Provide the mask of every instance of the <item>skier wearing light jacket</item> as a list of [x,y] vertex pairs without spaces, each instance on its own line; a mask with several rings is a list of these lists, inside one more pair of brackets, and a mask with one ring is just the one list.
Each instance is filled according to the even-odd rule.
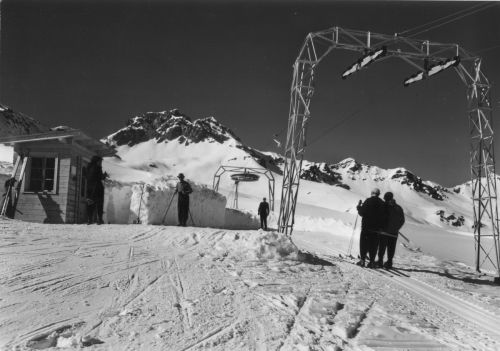
[[364,267],[367,254],[368,252],[370,261],[367,267],[371,268],[375,268],[375,261],[377,253],[379,238],[378,232],[383,229],[385,222],[385,209],[384,202],[379,197],[380,191],[377,187],[371,191],[371,197],[365,200],[364,203],[359,203],[357,207],[358,214],[362,217],[362,225],[360,237],[360,260],[357,264]]
[[[405,220],[403,209],[397,204],[393,197],[393,192],[388,192],[384,194],[386,217],[386,223],[384,227],[384,232],[381,233],[379,242],[378,261],[378,267],[392,268],[393,260],[394,255],[399,231],[404,224]],[[386,248],[387,248],[387,260],[384,265],[383,260]]]

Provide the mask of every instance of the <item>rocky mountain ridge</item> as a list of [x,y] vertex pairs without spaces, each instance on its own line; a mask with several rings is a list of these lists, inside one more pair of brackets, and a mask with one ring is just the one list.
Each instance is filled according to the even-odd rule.
[[35,119],[27,116],[19,112],[15,111],[11,108],[7,106],[0,104],[0,137],[6,137],[19,135],[32,134],[44,132],[50,129],[41,123]]
[[115,146],[127,145],[132,146],[153,139],[159,143],[162,142],[176,141],[187,146],[191,143],[198,143],[204,141],[223,143],[231,138],[240,143],[240,140],[231,130],[220,123],[215,118],[210,117],[194,120],[182,113],[177,109],[173,109],[169,111],[153,112],[147,112],[141,115],[129,119],[125,127],[110,135],[104,140],[109,144]]
[[432,182],[424,180],[405,168],[398,168],[386,170],[375,166],[366,165],[358,162],[352,158],[347,158],[334,164],[304,162],[302,167],[301,178],[304,179],[343,187],[349,189],[347,180],[354,181],[371,179],[376,183],[390,180],[398,182],[409,187],[415,191],[426,195],[436,200],[442,201],[446,197],[450,190]]

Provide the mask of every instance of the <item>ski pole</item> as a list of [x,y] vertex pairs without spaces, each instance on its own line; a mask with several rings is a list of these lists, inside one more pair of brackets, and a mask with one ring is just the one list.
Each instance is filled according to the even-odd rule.
[[136,223],[139,224],[141,224],[140,217],[140,215],[142,203],[143,196],[145,184],[142,185],[140,200],[139,208],[138,213],[137,219]]
[[404,239],[409,243],[410,243],[410,240],[404,235],[400,232],[399,233],[403,238]]
[[189,215],[193,224],[193,226],[196,226],[195,221],[194,223],[193,217],[191,213],[190,209],[188,209],[189,213]]
[[354,236],[357,224],[358,218],[359,218],[359,214],[357,214],[351,237],[348,249],[348,256],[351,256],[353,241]]
[[[376,233],[386,236],[394,238],[397,238],[397,235],[395,235],[382,231],[376,231]],[[411,241],[404,235],[400,232],[398,232],[401,236],[407,243],[411,243]]]
[[397,238],[397,235],[395,235],[382,231],[374,231],[378,234],[394,238]]
[[177,193],[178,192],[174,192],[171,198],[166,210],[162,219],[161,224],[165,223],[164,222],[170,207],[172,203],[174,197]]

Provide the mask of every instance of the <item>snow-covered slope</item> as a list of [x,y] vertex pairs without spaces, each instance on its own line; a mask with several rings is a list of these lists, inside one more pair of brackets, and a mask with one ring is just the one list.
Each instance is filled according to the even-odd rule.
[[[247,145],[227,127],[211,117],[193,120],[175,109],[170,111],[150,112],[131,118],[126,126],[106,138],[105,142],[116,147],[119,157],[105,160],[105,167],[116,181],[143,181],[154,183],[166,175],[175,175],[182,171],[191,181],[212,186],[214,174],[221,165],[246,167],[267,168],[273,172],[276,182],[275,200],[279,202],[283,157],[277,153],[259,151]],[[295,221],[300,229],[311,226],[321,211],[335,211],[339,217],[343,212],[355,213],[355,206],[360,199],[366,198],[374,187],[380,188],[382,192],[392,191],[397,201],[403,206],[409,219],[417,223],[424,223],[471,232],[472,214],[468,192],[448,189],[432,182],[423,180],[412,172],[404,168],[385,169],[360,163],[350,157],[335,164],[317,163],[304,161],[301,173],[302,180],[299,196],[297,214],[302,221]],[[260,198],[268,196],[268,180],[262,177],[258,182],[239,185],[239,208],[255,211]],[[234,196],[234,184],[227,175],[222,177],[219,189],[228,199],[230,205]]]
[[[46,225],[0,219],[1,234],[0,239],[0,350],[205,350],[442,350],[499,350],[500,293],[489,277],[475,275],[473,271],[455,262],[443,262],[419,252],[399,247],[397,251],[397,271],[365,269],[338,259],[337,250],[350,241],[328,233],[295,233],[296,244],[329,259],[331,263],[311,264],[302,260],[299,252],[286,236],[275,232],[226,230],[205,228],[137,225]],[[434,245],[444,245],[438,236]]]
[[[280,195],[282,159],[280,155],[252,149],[212,118],[202,123],[185,118],[177,112],[159,114],[165,125],[152,119],[132,119],[133,124],[107,138],[118,149],[119,157],[106,159],[104,165],[113,178],[107,185],[106,215],[121,216],[118,206],[126,205],[126,212],[143,205],[140,218],[144,225],[55,225],[30,223],[0,218],[0,311],[0,348],[8,350],[48,349],[143,350],[431,350],[500,350],[499,318],[500,294],[492,276],[472,270],[474,243],[470,234],[470,184],[447,189],[421,179],[403,168],[386,170],[347,159],[332,165],[304,162],[293,239],[274,231],[223,229],[214,219],[226,199],[203,186],[212,184],[213,174],[220,164],[259,167],[266,166],[273,170],[276,181],[276,200]],[[359,230],[355,206],[376,185],[382,192],[392,191],[406,212],[408,220],[403,230],[410,240],[396,249],[395,270],[364,269],[353,264],[345,256],[357,254]],[[185,172],[194,189],[192,208],[197,227],[149,226],[163,213],[178,172]],[[259,179],[256,183],[240,184],[239,206],[254,212],[261,197],[267,196],[267,180]],[[221,180],[220,191],[230,199],[234,186],[228,176]],[[328,261],[309,262],[299,250],[309,252]],[[456,230],[450,215],[464,215],[463,225]],[[161,134],[178,128],[183,132],[175,137]],[[240,225],[245,216],[235,217],[233,224]],[[276,213],[272,213],[270,224],[275,227]],[[138,139],[126,141],[129,135],[139,135]],[[202,203],[211,194],[214,201]],[[138,201],[140,193],[146,200]]]
[[[193,120],[175,109],[170,111],[150,112],[131,118],[126,126],[102,140],[117,148],[118,157],[104,159],[104,168],[111,176],[112,184],[124,184],[107,192],[114,197],[107,200],[107,211],[115,220],[109,219],[114,223],[124,223],[116,218],[133,218],[138,214],[129,212],[139,204],[131,204],[123,213],[115,211],[123,206],[117,199],[140,198],[141,191],[132,194],[119,192],[132,189],[133,184],[149,183],[150,189],[161,189],[166,180],[173,181],[178,173],[183,172],[189,181],[201,188],[213,186],[214,175],[221,165],[245,167],[264,168],[271,170],[275,180],[275,210],[269,219],[270,226],[275,228],[281,193],[283,158],[279,153],[258,150],[247,145],[228,128],[212,117]],[[456,235],[472,232],[473,217],[469,183],[448,189],[432,182],[423,180],[414,173],[404,168],[385,169],[360,163],[350,157],[335,164],[319,163],[304,161],[301,174],[302,179],[298,199],[295,222],[295,230],[330,232],[334,226],[340,235],[350,235],[357,214],[355,208],[358,201],[366,198],[374,187],[379,187],[382,193],[389,191],[393,192],[398,203],[404,208],[408,224],[418,225],[418,232],[426,233],[423,229],[430,225]],[[248,225],[256,222],[250,218],[252,213],[255,217],[259,201],[270,193],[267,178],[261,176],[257,182],[248,183],[240,182],[238,207],[250,213]],[[235,195],[235,185],[227,173],[220,177],[219,192],[226,197],[227,207],[232,206]],[[147,205],[162,207],[166,200],[152,195],[155,200]]]

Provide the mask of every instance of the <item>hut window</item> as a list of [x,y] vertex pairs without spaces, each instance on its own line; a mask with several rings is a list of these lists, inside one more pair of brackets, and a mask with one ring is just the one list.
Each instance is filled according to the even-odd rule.
[[57,159],[54,157],[31,157],[31,160],[28,174],[27,186],[26,191],[33,192],[55,192],[56,178],[56,171]]

